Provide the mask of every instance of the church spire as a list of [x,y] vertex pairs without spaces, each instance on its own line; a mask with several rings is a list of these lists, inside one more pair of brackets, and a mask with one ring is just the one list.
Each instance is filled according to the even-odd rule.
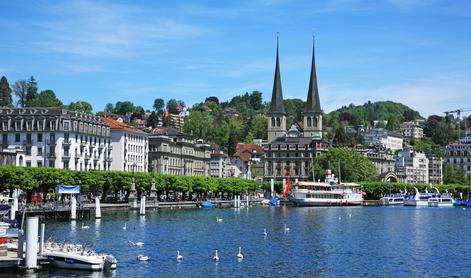
[[310,79],[308,92],[307,101],[304,109],[304,113],[321,113],[320,101],[319,96],[317,82],[316,70],[315,63],[315,38],[313,35],[313,46],[312,61]]
[[278,32],[277,35],[277,41],[276,62],[274,80],[272,95],[270,106],[268,112],[270,114],[286,114],[283,98],[282,91],[280,72],[279,61],[279,43]]

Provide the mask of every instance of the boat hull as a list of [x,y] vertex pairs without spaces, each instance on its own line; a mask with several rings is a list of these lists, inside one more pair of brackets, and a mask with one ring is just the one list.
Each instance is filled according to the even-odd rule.
[[290,202],[297,206],[357,206],[362,205],[362,201],[360,200],[348,200],[342,199],[344,200],[334,199],[319,199],[311,198],[301,199],[289,198]]
[[55,260],[50,262],[50,265],[57,268],[66,269],[86,270],[91,271],[99,271],[103,269],[103,264],[94,264],[84,263],[78,262],[70,263],[63,261],[59,261]]

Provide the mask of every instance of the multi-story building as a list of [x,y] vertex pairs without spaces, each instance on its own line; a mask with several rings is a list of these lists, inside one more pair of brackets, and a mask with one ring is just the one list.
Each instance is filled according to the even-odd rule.
[[410,122],[404,122],[400,125],[400,129],[401,133],[405,138],[414,139],[419,139],[424,137],[424,133],[423,129],[419,124],[418,122],[414,121]]
[[12,148],[21,149],[24,153],[23,160],[18,164],[30,167],[41,167],[46,166],[61,169],[84,170],[111,170],[111,155],[110,130],[107,124],[100,122],[99,117],[91,115],[59,108],[0,108],[0,128],[2,135],[1,150]]
[[444,161],[446,165],[451,165],[454,167],[459,167],[463,169],[466,173],[469,179],[471,180],[471,143],[466,143],[460,142],[462,143],[456,143],[450,144],[445,147],[445,156]]
[[434,184],[443,184],[443,158],[434,156],[433,155],[429,155],[427,156],[429,163],[428,163],[429,183]]
[[212,152],[209,166],[210,176],[212,177],[216,177],[220,178],[227,177],[227,164],[228,156],[223,151],[217,150]]
[[425,154],[420,152],[416,152],[409,148],[405,148],[397,155],[395,169],[400,182],[411,183],[429,183],[429,161]]
[[149,137],[149,166],[151,171],[160,173],[184,176],[209,176],[209,164],[211,157],[211,146],[205,143],[201,140],[194,142],[192,136],[181,132],[174,128],[156,128]]
[[366,146],[371,146],[389,149],[393,151],[400,150],[403,148],[403,138],[400,134],[393,132],[380,128],[374,128],[369,130],[364,133],[364,142]]
[[112,119],[113,118],[102,117],[101,121],[109,125],[112,149],[112,154],[113,160],[111,166],[111,170],[137,172],[148,172],[148,134],[145,132],[139,129],[124,123],[120,119],[116,120]]
[[313,50],[310,79],[307,100],[303,113],[303,128],[293,125],[288,131],[286,127],[286,120],[287,114],[284,105],[282,90],[279,62],[278,47],[277,45],[275,72],[272,96],[270,106],[267,113],[268,127],[268,143],[264,146],[265,158],[264,167],[265,179],[283,179],[289,177],[292,179],[305,180],[309,179],[311,171],[312,159],[316,157],[326,150],[327,144],[322,141],[322,113],[319,96],[317,82],[314,47]]
[[374,147],[370,148],[361,148],[357,149],[357,152],[363,155],[369,159],[374,165],[376,169],[379,176],[383,175],[389,172],[393,172],[395,168],[395,159],[393,154],[391,151],[384,148],[377,148]]

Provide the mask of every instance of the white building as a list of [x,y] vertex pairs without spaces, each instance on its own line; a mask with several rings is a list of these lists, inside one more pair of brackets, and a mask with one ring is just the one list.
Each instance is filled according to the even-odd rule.
[[424,153],[414,151],[409,148],[405,148],[405,149],[401,151],[396,159],[396,172],[400,182],[409,183],[429,183],[429,161]]
[[213,177],[217,177],[221,178],[223,177],[227,177],[228,172],[227,169],[228,156],[221,151],[214,151],[211,155],[210,163],[209,164],[209,168],[210,176]]
[[400,126],[400,130],[403,136],[407,138],[415,139],[419,139],[424,137],[424,133],[423,129],[418,123],[414,121],[415,122],[403,122]]
[[371,146],[389,149],[393,151],[398,150],[402,150],[403,146],[403,139],[402,135],[379,128],[371,129],[364,133],[364,141],[366,146]]
[[78,112],[57,108],[0,108],[0,130],[2,134],[1,151],[11,149],[21,150],[24,154],[21,158],[25,161],[18,161],[17,164],[29,167],[52,167],[60,169],[83,170],[111,170],[110,130],[108,125],[99,121],[99,117]]
[[135,172],[148,172],[148,134],[142,130],[126,124],[121,121],[102,117],[101,121],[108,124],[110,128],[111,139],[111,143],[113,147],[112,155],[113,157],[112,170]]

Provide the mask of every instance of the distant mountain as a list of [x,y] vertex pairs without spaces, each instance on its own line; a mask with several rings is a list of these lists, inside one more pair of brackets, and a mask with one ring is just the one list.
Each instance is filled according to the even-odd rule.
[[414,110],[403,104],[390,101],[383,101],[373,102],[369,101],[361,105],[355,105],[351,104],[348,106],[344,106],[337,110],[331,112],[325,115],[326,121],[329,123],[336,121],[347,123],[349,125],[363,125],[372,126],[375,121],[387,121],[388,123],[386,127],[390,129],[398,128],[401,122],[414,120],[423,119],[419,112]]

